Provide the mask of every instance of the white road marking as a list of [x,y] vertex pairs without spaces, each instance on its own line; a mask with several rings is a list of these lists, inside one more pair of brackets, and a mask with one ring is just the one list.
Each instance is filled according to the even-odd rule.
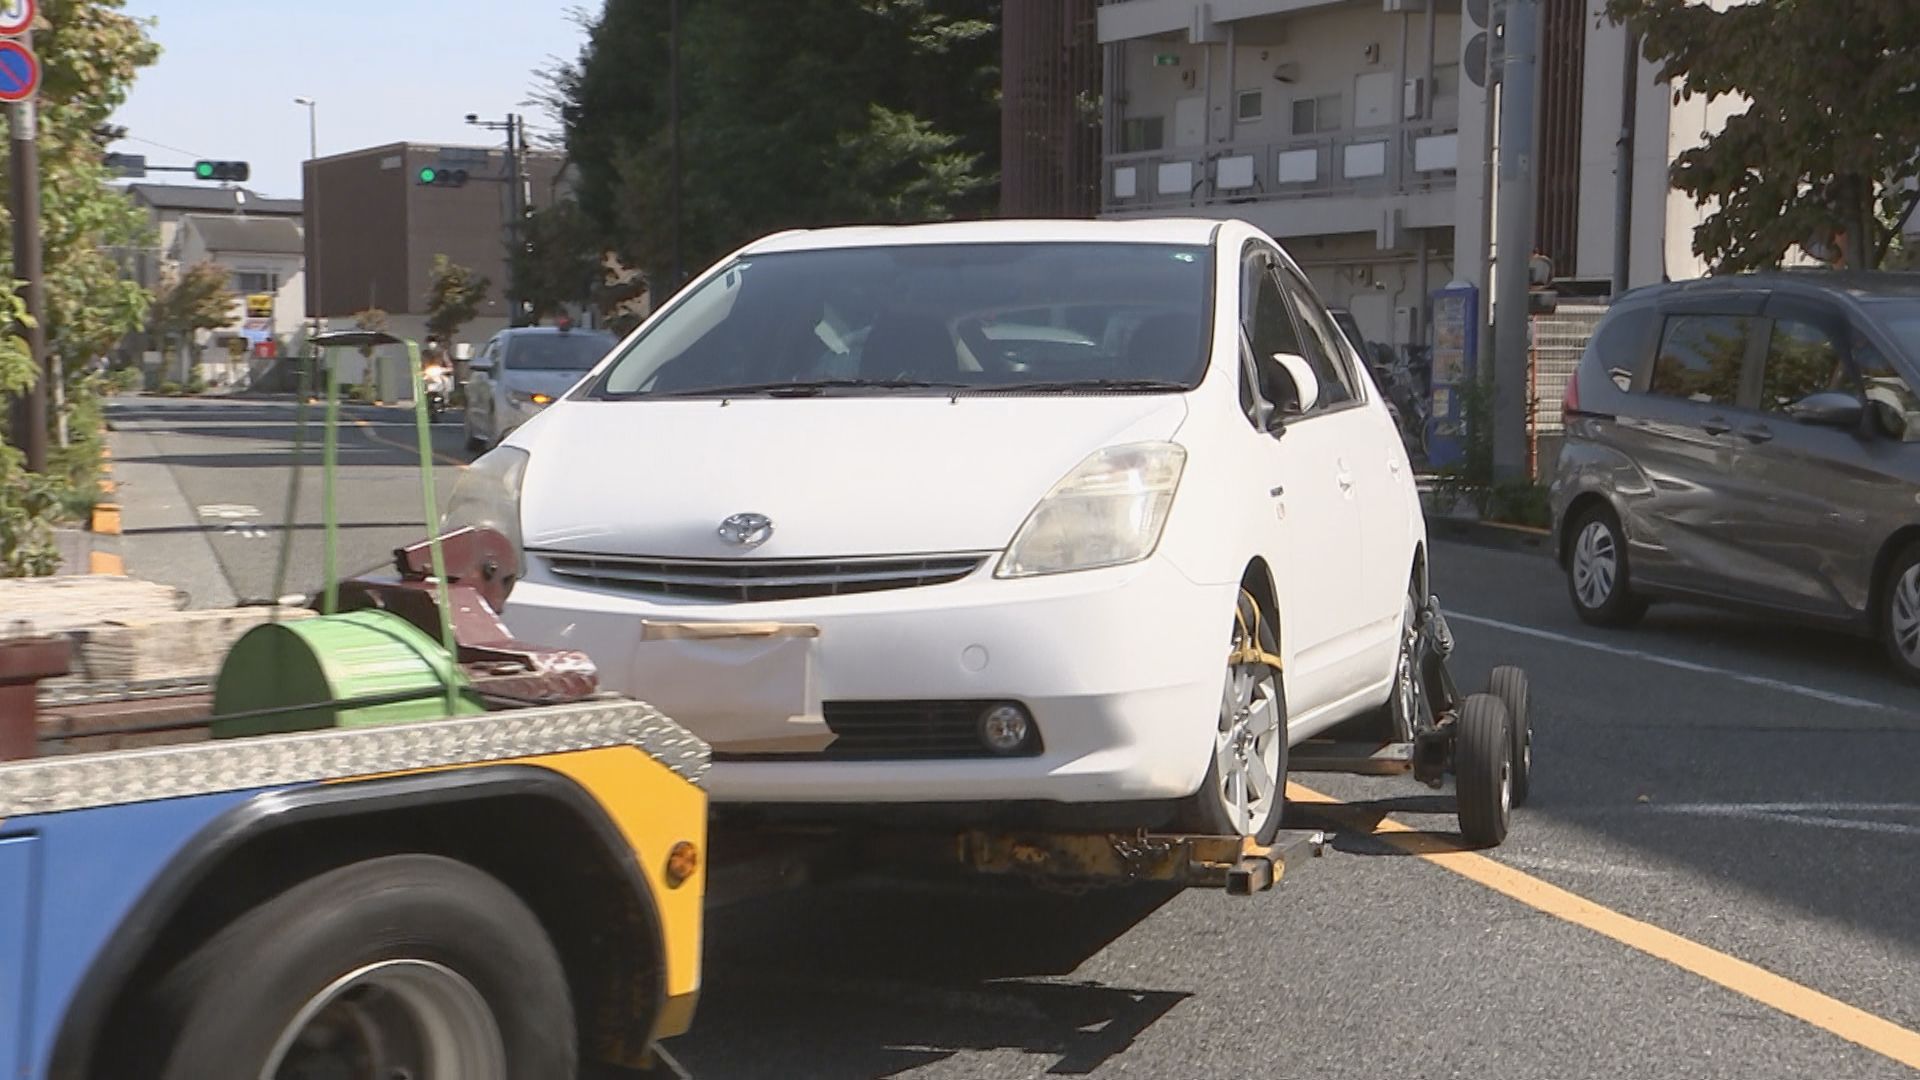
[[1640,660],[1684,671],[1717,675],[1762,688],[1788,693],[1830,704],[1903,714],[1906,710],[1885,703],[1772,678],[1598,642],[1494,619],[1447,611],[1445,615],[1447,621],[1483,626],[1557,643]]
[[1874,813],[1920,815],[1920,803],[1788,803],[1737,803],[1657,805],[1651,808],[1657,812],[1692,816],[1729,818],[1901,835],[1920,835],[1920,825],[1878,820],[1853,815]]
[[269,533],[253,524],[252,519],[259,517],[261,512],[257,507],[245,504],[208,504],[197,507],[200,517],[212,518],[226,523],[221,533],[249,539],[265,538]]

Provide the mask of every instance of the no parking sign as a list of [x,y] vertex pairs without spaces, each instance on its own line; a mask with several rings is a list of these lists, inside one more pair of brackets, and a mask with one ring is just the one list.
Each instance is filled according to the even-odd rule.
[[35,53],[25,44],[13,39],[30,31],[36,14],[36,0],[0,0],[0,102],[11,103],[26,101],[37,92],[41,76],[41,66]]

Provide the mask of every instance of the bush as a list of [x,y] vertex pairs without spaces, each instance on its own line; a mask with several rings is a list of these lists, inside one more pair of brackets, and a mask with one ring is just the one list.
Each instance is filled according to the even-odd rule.
[[1485,515],[1488,520],[1540,528],[1551,526],[1551,513],[1547,488],[1543,485],[1525,480],[1510,480],[1498,483],[1491,490]]
[[58,512],[57,486],[46,478],[25,472],[23,454],[11,446],[0,442],[0,576],[10,577],[51,575],[58,570],[60,558],[52,537],[52,523]]
[[173,397],[181,396],[183,389],[180,383],[172,380],[162,380],[157,386],[156,391],[160,396]]
[[106,377],[106,385],[111,392],[117,394],[130,394],[144,389],[146,380],[143,370],[136,365],[113,370]]

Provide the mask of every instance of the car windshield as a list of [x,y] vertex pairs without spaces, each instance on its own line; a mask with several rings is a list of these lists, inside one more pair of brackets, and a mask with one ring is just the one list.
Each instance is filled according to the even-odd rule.
[[564,333],[521,335],[509,338],[505,359],[506,369],[529,371],[587,371],[613,349],[617,341],[609,335],[596,332],[571,331]]
[[1920,300],[1902,299],[1873,302],[1869,307],[1876,320],[1888,333],[1911,364],[1920,365]]
[[838,394],[957,392],[1177,391],[1197,385],[1205,366],[1212,266],[1206,246],[1077,242],[946,244],[773,253],[736,260],[678,302],[610,365],[589,393],[597,397],[692,396],[727,393],[831,392]]

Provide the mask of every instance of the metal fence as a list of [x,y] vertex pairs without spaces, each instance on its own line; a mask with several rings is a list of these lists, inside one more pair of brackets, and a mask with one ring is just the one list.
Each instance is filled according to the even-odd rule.
[[1553,315],[1534,316],[1532,346],[1529,357],[1530,409],[1528,440],[1528,473],[1543,483],[1551,480],[1564,430],[1563,397],[1567,385],[1606,307],[1602,305],[1568,305],[1561,305]]

